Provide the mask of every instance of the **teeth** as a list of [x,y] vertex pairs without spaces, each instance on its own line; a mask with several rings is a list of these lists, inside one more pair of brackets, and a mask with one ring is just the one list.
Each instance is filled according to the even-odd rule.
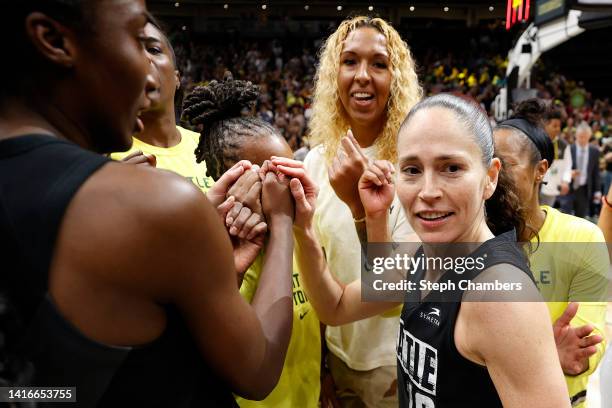
[[357,92],[353,94],[354,97],[361,98],[369,98],[373,96],[372,94],[363,92]]
[[419,215],[421,218],[428,219],[428,220],[435,219],[446,216],[451,213],[445,212],[426,212],[428,213],[422,212],[424,213],[419,213]]

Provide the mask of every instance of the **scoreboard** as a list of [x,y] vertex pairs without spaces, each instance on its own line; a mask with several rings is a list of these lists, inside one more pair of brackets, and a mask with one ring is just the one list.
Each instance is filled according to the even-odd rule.
[[538,0],[536,3],[536,8],[534,20],[535,24],[538,25],[563,16],[567,13],[567,0]]
[[506,25],[506,29],[508,30],[517,23],[526,21],[529,19],[531,11],[531,0],[507,0]]
[[540,25],[550,21],[567,15],[570,9],[597,12],[608,12],[612,11],[612,0],[507,0],[506,25],[507,30],[519,23],[529,21],[531,18],[536,25]]

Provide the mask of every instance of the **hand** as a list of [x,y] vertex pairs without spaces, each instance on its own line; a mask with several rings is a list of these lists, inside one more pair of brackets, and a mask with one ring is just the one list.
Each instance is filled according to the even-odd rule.
[[148,165],[152,167],[156,167],[156,156],[152,154],[144,154],[141,150],[137,150],[124,158],[120,161],[122,162],[130,164],[144,165]]
[[[236,270],[240,278],[245,273],[248,268],[254,261],[263,246],[268,225],[264,222],[255,223],[252,219],[254,215],[258,220],[260,215],[252,213],[243,226],[233,231],[231,230],[236,227],[230,227],[230,237],[232,243],[234,260]],[[235,197],[231,196],[216,208],[222,220],[226,218],[228,211],[231,210],[235,203]],[[247,206],[242,208],[248,210]]]
[[241,277],[251,265],[253,263],[263,247],[265,239],[265,232],[260,234],[259,234],[250,239],[232,238],[231,240],[233,248],[233,252],[235,267],[239,277]]
[[[267,230],[267,225],[260,214],[254,213],[247,207],[241,207],[239,214],[233,222],[227,225],[230,236],[242,239],[252,240],[256,235],[264,234]],[[216,208],[222,220],[226,220],[228,217],[228,213],[235,208],[237,204],[234,197],[232,195]]]
[[602,194],[602,192],[600,191],[595,191],[593,197],[593,202],[597,204],[601,202]]
[[574,180],[578,177],[579,177],[580,173],[580,171],[576,169],[575,169],[571,171],[571,176],[573,181]]
[[250,162],[246,160],[241,160],[224,173],[207,192],[206,195],[210,202],[216,207],[217,207],[226,200],[226,195],[231,186],[237,181],[244,172],[252,166]]
[[560,195],[562,195],[563,196],[568,194],[570,189],[568,183],[561,183],[560,186]]
[[349,130],[346,136],[341,139],[342,147],[334,158],[332,164],[328,169],[328,174],[331,185],[338,197],[349,206],[354,218],[362,218],[364,215],[364,210],[359,196],[358,185],[359,180],[365,170],[368,166],[370,161],[362,151],[357,141]]
[[277,170],[283,174],[292,178],[290,181],[290,187],[295,203],[295,215],[294,226],[305,230],[311,227],[315,209],[318,192],[318,188],[314,182],[308,177],[302,162],[290,159],[272,156],[272,164],[276,166]]
[[591,325],[586,325],[578,327],[569,326],[571,321],[577,312],[579,304],[575,302],[571,302],[563,313],[553,325],[553,331],[558,354],[563,372],[568,375],[577,375],[585,371],[589,368],[589,357],[597,352],[596,345],[603,341],[602,336],[596,335],[589,336],[593,329]]
[[244,172],[236,182],[232,186],[227,193],[227,196],[234,196],[236,203],[231,211],[227,214],[226,225],[231,225],[238,216],[243,207],[247,207],[254,213],[259,214],[263,221],[263,211],[262,211],[260,195],[261,195],[262,184],[258,174],[259,170],[259,166],[253,165],[250,171]]
[[370,165],[361,177],[358,184],[360,198],[363,205],[366,216],[378,216],[387,212],[394,198],[395,190],[392,176],[395,172],[394,166],[389,162],[385,160],[377,160]]
[[264,174],[262,194],[262,205],[264,214],[268,223],[272,223],[276,218],[287,217],[293,221],[294,213],[294,205],[289,187],[289,179],[281,172],[277,177],[276,173],[277,169],[271,162],[266,161],[262,167],[261,173]]

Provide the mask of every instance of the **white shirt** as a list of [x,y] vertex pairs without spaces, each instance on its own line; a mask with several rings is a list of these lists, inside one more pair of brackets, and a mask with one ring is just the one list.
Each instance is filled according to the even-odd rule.
[[542,184],[541,193],[550,196],[555,196],[559,195],[559,188],[562,183],[570,184],[572,180],[571,176],[572,162],[571,150],[568,144],[563,154],[563,159],[555,159],[542,180],[548,184]]
[[[322,146],[317,146],[310,151],[305,159],[305,166],[309,175],[320,188],[314,220],[317,237],[325,252],[330,271],[343,283],[348,283],[361,278],[361,249],[350,208],[337,197],[329,182],[326,162]],[[399,328],[399,313],[388,318],[381,315],[337,327],[327,327],[326,338],[329,349],[352,369],[364,371],[383,366],[396,366],[396,340]],[[403,209],[396,195],[391,208],[389,220],[389,231],[394,241],[405,241],[412,230],[406,219]],[[362,149],[368,158],[374,159],[377,153],[374,146]]]

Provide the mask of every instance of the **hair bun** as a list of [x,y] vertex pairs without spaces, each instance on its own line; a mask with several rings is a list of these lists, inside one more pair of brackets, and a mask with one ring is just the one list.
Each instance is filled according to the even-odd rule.
[[226,72],[224,76],[225,80],[221,82],[214,80],[210,82],[207,86],[198,86],[186,97],[183,106],[182,120],[189,122],[193,125],[197,125],[201,124],[207,126],[219,121],[241,116],[241,111],[246,108],[250,109],[257,99],[259,95],[259,88],[250,82],[246,81],[232,79],[231,73]]
[[548,109],[544,103],[534,97],[533,99],[528,99],[519,103],[515,108],[515,111],[512,118],[521,118],[526,120],[533,125],[537,126],[543,123],[544,116]]

